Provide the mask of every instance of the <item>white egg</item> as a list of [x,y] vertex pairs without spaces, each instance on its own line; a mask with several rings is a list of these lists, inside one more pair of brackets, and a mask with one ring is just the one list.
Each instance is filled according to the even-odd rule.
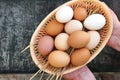
[[75,31],[80,30],[84,29],[83,28],[83,26],[81,22],[77,20],[73,20],[69,21],[69,22],[65,24],[65,32],[69,34],[70,34]]
[[69,47],[68,43],[68,39],[69,35],[65,33],[60,33],[60,34],[56,36],[55,41],[55,47],[59,50],[67,50]]
[[93,14],[89,16],[85,19],[84,24],[85,28],[89,29],[90,30],[98,30],[102,28],[103,28],[106,23],[106,20],[104,16],[100,14]]
[[86,47],[87,48],[90,50],[94,48],[99,44],[100,40],[100,34],[96,31],[88,31],[88,33],[90,36],[90,40]]
[[61,23],[65,23],[69,21],[73,18],[73,9],[69,6],[65,6],[61,7],[56,13],[55,16],[57,21]]

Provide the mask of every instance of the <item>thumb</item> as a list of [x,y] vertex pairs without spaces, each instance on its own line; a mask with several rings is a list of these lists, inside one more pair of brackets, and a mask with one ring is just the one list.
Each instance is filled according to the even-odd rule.
[[81,80],[96,80],[94,75],[93,74],[87,66],[86,66],[82,68],[81,67],[79,74],[81,76]]

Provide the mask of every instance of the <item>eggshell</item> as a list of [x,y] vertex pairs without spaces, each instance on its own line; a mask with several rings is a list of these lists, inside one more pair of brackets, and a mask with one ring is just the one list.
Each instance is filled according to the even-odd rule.
[[55,47],[60,50],[67,50],[69,48],[68,41],[67,43],[69,35],[65,33],[60,33],[60,34],[56,36],[55,41]]
[[90,36],[90,40],[86,47],[90,50],[94,48],[99,44],[100,40],[100,34],[96,31],[88,31],[88,33]]
[[46,28],[46,32],[48,35],[55,36],[62,32],[64,28],[64,24],[62,23],[57,22],[59,21],[53,20],[47,24]]
[[77,20],[73,20],[69,21],[69,22],[65,24],[65,32],[69,34],[70,34],[75,31],[80,30],[82,30],[83,26],[81,22]]
[[48,60],[49,64],[50,64],[55,67],[64,67],[68,65],[70,61],[70,56],[65,52],[57,50],[56,50],[52,52],[51,52],[49,56],[48,55]]
[[73,9],[69,6],[63,6],[56,12],[55,16],[58,22],[63,23],[65,23],[69,21],[73,18]]
[[76,48],[81,48],[85,47],[88,43],[90,39],[90,37],[88,33],[83,31],[76,31],[72,33],[71,33],[68,39],[68,43],[71,47]]
[[82,21],[84,21],[88,15],[87,12],[88,11],[84,8],[80,7],[76,8],[75,7],[74,14],[74,19]]
[[54,41],[52,37],[48,36],[43,36],[45,37],[40,38],[38,42],[38,52],[44,56],[48,55],[52,50],[54,46]]
[[79,66],[83,65],[88,61],[91,56],[91,55],[88,49],[86,48],[81,48],[83,49],[78,49],[74,51],[71,55],[70,60],[71,58],[71,64],[75,66]]
[[85,19],[84,24],[85,28],[89,29],[90,30],[98,30],[104,27],[106,23],[106,20],[104,16],[100,14],[93,14],[89,16]]

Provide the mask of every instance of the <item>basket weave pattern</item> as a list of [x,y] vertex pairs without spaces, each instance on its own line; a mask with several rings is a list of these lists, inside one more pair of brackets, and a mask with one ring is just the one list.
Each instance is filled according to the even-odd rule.
[[[71,72],[85,65],[95,58],[100,52],[103,49],[110,37],[112,32],[113,23],[112,22],[111,16],[109,12],[109,10],[106,5],[101,2],[97,0],[72,0],[74,1],[70,1],[62,5],[68,5],[72,7],[74,11],[75,8],[82,7],[86,9],[87,9],[88,15],[94,14],[95,13],[99,13],[105,16],[106,20],[106,24],[102,29],[98,31],[100,34],[101,39],[97,47],[90,51],[92,55],[88,62],[85,64],[81,66],[75,67],[74,67],[71,65],[67,66],[65,70],[64,69],[63,74]],[[32,58],[36,65],[40,68],[46,68],[44,69],[43,70],[48,73],[57,74],[58,72],[62,72],[63,69],[61,68],[56,68],[52,66],[49,64],[48,64],[47,60],[48,59],[39,54],[37,46],[38,44],[38,40],[42,37],[46,35],[47,35],[45,30],[48,23],[49,23],[53,20],[55,19],[55,15],[56,11],[62,6],[59,7],[52,12],[43,20],[35,31],[31,39],[30,45],[30,49]]]

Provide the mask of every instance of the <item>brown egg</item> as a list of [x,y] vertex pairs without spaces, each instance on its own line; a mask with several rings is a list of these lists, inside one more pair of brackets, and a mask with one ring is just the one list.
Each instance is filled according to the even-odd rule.
[[82,21],[84,21],[88,15],[87,14],[87,10],[85,8],[79,7],[77,8],[75,8],[74,13],[74,19]]
[[54,46],[54,41],[52,37],[50,36],[43,36],[45,37],[40,38],[38,42],[38,52],[44,56],[48,55],[52,50]]
[[78,49],[76,50],[72,53],[70,59],[71,57],[71,64],[75,66],[80,66],[84,64],[88,61],[91,56],[91,55],[88,49],[86,48],[81,48],[83,49]]
[[70,56],[65,52],[58,50],[54,50],[56,51],[51,52],[48,57],[48,60],[49,64],[50,64],[55,67],[64,67],[68,65],[70,61]]
[[56,20],[53,20],[49,23],[48,24],[46,27],[46,32],[48,35],[55,36],[62,32],[64,28],[64,24],[62,23],[57,22]]
[[76,31],[72,33],[71,33],[68,39],[68,43],[71,47],[76,48],[81,48],[85,47],[88,43],[90,39],[90,37],[88,33],[83,31]]

